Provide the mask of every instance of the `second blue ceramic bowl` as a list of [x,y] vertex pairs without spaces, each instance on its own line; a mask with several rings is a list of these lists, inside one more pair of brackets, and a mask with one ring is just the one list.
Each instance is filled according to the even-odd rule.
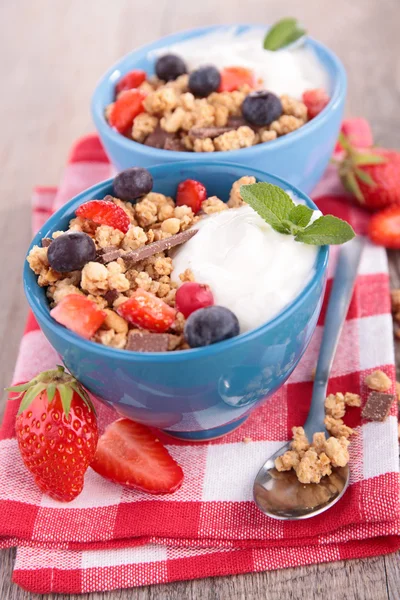
[[[328,247],[321,247],[318,252],[313,276],[299,296],[274,319],[260,327],[231,339],[206,347],[183,351],[160,353],[140,353],[114,349],[85,340],[57,323],[51,318],[45,290],[38,286],[36,277],[26,262],[24,270],[24,287],[29,304],[46,337],[62,358],[67,368],[94,394],[126,416],[143,423],[163,429],[173,436],[194,441],[210,439],[223,435],[239,426],[252,410],[279,388],[297,365],[309,342],[316,325],[322,302],[328,255]],[[209,193],[227,201],[232,183],[244,175],[254,176],[258,181],[267,181],[292,191],[310,207],[317,208],[307,196],[281,179],[257,170],[233,164],[217,162],[210,164],[202,160],[195,163],[184,162],[160,165],[150,169],[155,182],[154,190],[174,197],[178,183],[187,178],[194,178],[203,182]],[[74,198],[52,216],[34,238],[31,247],[58,230],[65,230],[79,205],[91,199],[101,198],[112,192],[112,179],[91,188]]]
[[[314,119],[296,131],[270,142],[235,151],[209,153],[207,157],[210,162],[228,161],[271,172],[297,186],[309,194],[321,177],[327,166],[337,139],[342,118],[346,93],[346,75],[343,66],[335,54],[322,44],[308,37],[305,44],[314,51],[329,76],[331,100],[326,108]],[[95,89],[92,100],[92,116],[103,145],[111,161],[119,171],[134,166],[150,167],[160,163],[190,160],[195,165],[204,161],[203,153],[186,153],[152,148],[128,139],[111,128],[105,120],[104,113],[106,106],[114,100],[115,84],[124,74],[132,69],[143,69],[150,75],[154,74],[154,59],[149,57],[149,53],[156,49],[192,38],[199,37],[218,30],[232,29],[232,26],[214,26],[194,29],[167,36],[133,51],[121,59],[107,71]],[[236,36],[252,28],[266,30],[257,26],[243,25],[236,28]]]

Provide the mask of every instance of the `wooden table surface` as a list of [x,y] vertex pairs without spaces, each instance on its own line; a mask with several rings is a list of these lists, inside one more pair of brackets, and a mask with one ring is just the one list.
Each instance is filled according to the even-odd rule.
[[[177,30],[200,25],[244,22],[269,23],[283,16],[298,16],[306,25],[310,33],[333,49],[345,64],[349,78],[347,114],[367,117],[372,122],[377,142],[389,146],[399,145],[398,138],[400,91],[400,0],[394,0],[187,0],[151,0],[147,2],[135,0],[0,0],[0,22],[3,26],[0,38],[1,116],[0,164],[1,168],[0,238],[2,270],[2,302],[0,306],[0,390],[9,384],[27,311],[21,284],[21,270],[24,254],[30,239],[30,192],[34,184],[57,185],[71,143],[80,135],[93,130],[89,110],[90,97],[98,78],[119,57],[135,47]],[[95,600],[170,600],[202,598],[206,600],[230,599],[307,600],[376,600],[399,599],[400,568],[398,555],[240,576],[219,578],[80,596],[38,596],[25,592],[10,582],[15,551],[2,552],[0,571],[0,600],[25,600],[65,598]],[[394,252],[390,258],[394,284],[400,282],[397,256]]]

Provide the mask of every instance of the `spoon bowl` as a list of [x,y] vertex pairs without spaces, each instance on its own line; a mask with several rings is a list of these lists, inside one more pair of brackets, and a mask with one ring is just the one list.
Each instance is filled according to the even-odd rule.
[[256,477],[253,488],[253,494],[256,505],[264,513],[273,518],[281,520],[297,520],[310,518],[323,512],[329,507],[333,506],[343,495],[348,487],[350,472],[349,467],[333,468],[331,475],[323,477],[318,484],[301,484],[293,470],[280,472],[275,469],[274,462],[277,457],[291,448],[288,442],[267,460],[260,470]]

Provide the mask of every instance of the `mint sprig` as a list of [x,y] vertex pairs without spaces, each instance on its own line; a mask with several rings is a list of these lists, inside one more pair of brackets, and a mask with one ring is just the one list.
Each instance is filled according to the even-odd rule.
[[287,17],[280,20],[271,27],[264,39],[263,45],[265,50],[275,51],[288,45],[296,41],[305,35],[306,31],[301,27],[300,27],[296,18]]
[[317,246],[342,244],[355,237],[355,232],[347,222],[331,215],[323,215],[310,224],[311,217],[314,211],[305,205],[296,205],[288,194],[281,188],[272,184],[262,182],[249,185],[240,186],[240,193],[244,201],[248,204],[277,232],[294,236],[296,241]]

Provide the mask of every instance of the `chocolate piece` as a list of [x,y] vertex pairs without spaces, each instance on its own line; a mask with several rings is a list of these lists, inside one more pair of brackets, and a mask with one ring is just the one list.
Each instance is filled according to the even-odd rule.
[[104,294],[104,298],[107,302],[109,307],[112,307],[115,300],[118,298],[119,294],[116,290],[109,290]]
[[104,264],[115,261],[116,260],[122,256],[122,251],[115,247],[109,247],[105,249],[103,249],[107,251],[102,253],[103,254],[98,253],[96,258],[97,262]]
[[226,126],[232,129],[238,129],[239,127],[246,126],[252,129],[253,131],[257,133],[261,128],[261,126],[257,126],[250,123],[246,121],[243,117],[239,116],[232,116],[228,118],[228,120]]
[[117,250],[119,251],[118,247],[114,246],[107,246],[109,247],[101,248],[96,253],[100,255],[100,256]]
[[[197,229],[189,229],[182,232],[144,246],[136,250],[130,251],[125,254],[120,255],[126,263],[133,264],[161,252],[171,249],[171,248],[184,243],[193,237],[197,233]],[[110,255],[107,254],[102,257],[103,261]]]
[[378,421],[380,422],[385,421],[389,413],[394,400],[396,395],[373,391],[369,395],[365,406],[362,411],[362,417],[371,421]]
[[131,331],[128,335],[126,350],[141,352],[163,352],[168,351],[169,343],[169,335],[161,333],[152,333],[144,331],[142,332],[135,332]]
[[233,126],[228,126],[224,127],[197,127],[199,128],[194,127],[189,130],[189,137],[201,139],[210,138],[212,139],[221,135],[227,132],[234,130],[236,128]]
[[46,238],[42,238],[41,243],[42,247],[44,248],[49,247],[53,240],[50,238],[44,237]]
[[178,136],[171,134],[165,139],[164,150],[181,151],[188,151]]
[[160,149],[164,149],[166,140],[170,135],[159,126],[157,126],[155,130],[150,134],[147,137],[144,142],[144,145],[149,146]]
[[226,126],[232,128],[236,129],[242,126],[249,126],[249,125],[245,119],[241,116],[230,116],[228,119]]

